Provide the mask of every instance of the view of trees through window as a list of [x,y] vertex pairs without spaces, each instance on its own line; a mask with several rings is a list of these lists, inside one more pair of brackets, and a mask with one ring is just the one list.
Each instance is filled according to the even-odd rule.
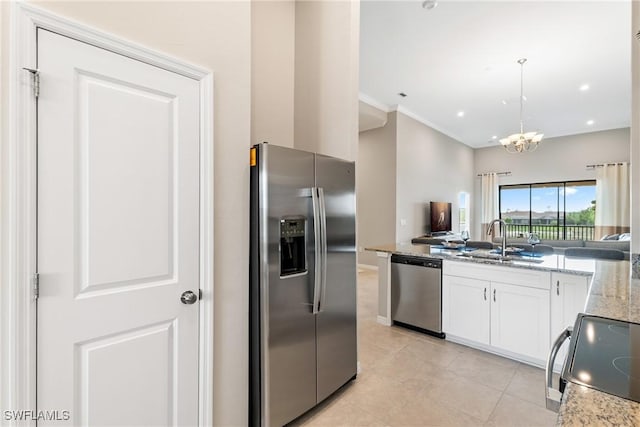
[[585,181],[563,182],[532,184],[510,185],[500,186],[500,216],[507,224],[507,237],[525,237],[530,233],[537,233],[541,239],[559,239],[570,240],[577,239],[592,240],[594,235],[596,181]]

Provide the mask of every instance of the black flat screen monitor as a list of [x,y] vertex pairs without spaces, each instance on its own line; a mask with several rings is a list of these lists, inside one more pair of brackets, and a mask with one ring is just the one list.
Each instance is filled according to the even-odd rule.
[[431,232],[451,231],[451,203],[445,202],[430,202]]

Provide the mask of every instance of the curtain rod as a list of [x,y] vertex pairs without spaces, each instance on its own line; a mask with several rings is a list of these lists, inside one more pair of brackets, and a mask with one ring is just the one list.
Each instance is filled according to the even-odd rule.
[[[512,174],[512,172],[508,171],[504,171],[506,172],[497,172],[496,175],[501,176],[507,176]],[[485,173],[481,173],[477,175],[477,177],[481,177],[484,176],[489,175],[493,172],[489,172]]]
[[589,169],[593,169],[599,167],[609,166],[620,165],[628,164],[628,162],[611,162],[613,163],[594,164],[586,165],[586,168]]

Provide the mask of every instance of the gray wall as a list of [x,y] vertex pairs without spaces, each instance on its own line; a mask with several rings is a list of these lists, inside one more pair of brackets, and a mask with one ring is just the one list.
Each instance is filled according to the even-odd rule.
[[358,263],[376,265],[377,261],[375,252],[361,251],[365,247],[387,244],[395,242],[396,202],[396,118],[395,114],[389,114],[386,125],[382,127],[360,133],[357,164],[357,231],[359,251],[358,256]]
[[[452,202],[452,229],[458,232],[458,194],[463,191],[469,193],[473,204],[474,167],[473,163],[474,159],[473,149],[431,128],[420,122],[401,113],[396,112],[397,118],[397,158],[396,165],[397,171],[396,194],[396,242],[408,242],[412,238],[425,233],[430,221],[428,209],[429,201]],[[402,220],[406,220],[406,225],[402,225]]]
[[[458,194],[463,191],[469,193],[473,203],[474,168],[473,163],[473,149],[399,112],[395,111],[388,114],[388,120],[385,126],[360,133],[357,169],[358,231],[359,248],[398,242],[408,242],[412,238],[425,233],[429,222],[428,207],[430,201],[452,202],[452,229],[458,232]],[[374,252],[359,252],[359,264],[378,265]],[[405,220],[406,224],[402,225],[401,220]]]
[[357,160],[358,124],[359,28],[360,6],[359,1],[296,1],[295,10],[294,146],[299,149],[316,152],[352,161]]
[[295,0],[280,0],[278,1],[253,1],[251,9],[252,30],[251,39],[252,46],[251,115],[251,140],[252,144],[266,141],[274,145],[294,147],[294,62],[295,40]]
[[358,122],[358,66],[359,34],[359,2],[329,2],[321,1],[270,0],[251,2],[252,79],[251,98],[251,143],[267,141],[275,145],[291,147],[355,161],[357,154]]
[[[499,146],[475,150],[475,173],[511,171],[512,175],[499,178],[500,185],[591,179],[595,179],[595,171],[586,169],[586,165],[606,162],[630,160],[630,128],[617,129],[562,137],[544,139],[534,153],[510,154]],[[480,181],[478,177],[475,181],[475,201],[472,205],[475,212],[473,224],[473,230],[476,238],[480,238],[481,202],[481,192]]]

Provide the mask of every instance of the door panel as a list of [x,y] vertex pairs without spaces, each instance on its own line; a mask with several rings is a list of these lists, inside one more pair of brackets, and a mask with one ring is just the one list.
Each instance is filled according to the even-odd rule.
[[[84,269],[81,273],[81,290],[85,291],[106,288],[122,290],[122,286],[141,285],[174,278],[177,251],[174,246],[176,226],[174,211],[174,174],[177,170],[176,160],[176,141],[171,128],[177,125],[175,97],[156,93],[121,82],[115,82],[104,76],[89,76],[79,73],[77,86],[79,106],[77,119],[79,134],[77,147],[80,191],[77,199],[79,220],[77,233],[80,253],[86,258],[78,264]],[[124,128],[128,137],[121,136]],[[135,114],[142,110],[146,114]]]
[[490,311],[491,307],[489,303],[490,293],[490,282],[471,278],[443,275],[443,332],[462,338],[489,345],[490,341]]
[[[574,325],[577,315],[585,310],[585,305],[587,298],[589,281],[587,277],[583,276],[552,272],[551,277],[551,328],[550,343],[557,338],[566,327]],[[561,347],[555,361],[560,361],[565,360],[569,345],[567,340]]]
[[[178,398],[174,381],[173,366],[176,361],[174,355],[177,351],[175,334],[177,327],[175,320],[130,331],[123,331],[107,337],[76,343],[77,371],[77,398],[81,408],[87,408],[91,411],[82,411],[79,425],[120,425],[123,419],[135,419],[137,410],[123,414],[119,408],[131,409],[131,402],[150,408],[156,408],[145,421],[152,425],[171,425],[173,420],[173,410]],[[139,358],[131,359],[132,354],[154,354],[153,365],[155,369],[148,369],[148,361]],[[111,391],[115,389],[120,390],[116,395]]]
[[198,403],[198,304],[186,305],[179,302],[183,291],[199,292],[199,88],[197,81],[43,30],[38,30],[38,66],[41,72],[41,93],[38,103],[38,264],[42,288],[38,305],[38,410],[69,409],[72,425],[197,425]]
[[506,350],[541,360],[545,360],[548,353],[550,328],[549,290],[533,288],[523,286],[492,282],[491,323],[491,345]]
[[[263,349],[263,359],[267,364],[265,375],[266,403],[267,418],[272,426],[282,425],[294,419],[315,405],[316,399],[316,352],[315,317],[312,312],[315,258],[313,229],[313,215],[310,189],[314,186],[314,154],[268,145],[259,156],[264,161],[264,167],[261,173],[267,180],[268,205],[261,208],[268,215],[260,221],[265,221],[268,233],[268,280],[267,299],[263,301],[264,318],[268,319],[267,347]],[[282,218],[299,218],[305,220],[305,232],[307,272],[281,277],[280,255],[284,249],[280,243],[280,228]]]
[[322,401],[356,374],[357,368],[356,286],[355,217],[355,163],[340,160],[316,154],[316,185],[324,190],[326,213],[327,247],[326,289],[322,299],[324,303],[317,317],[318,357],[317,365],[318,389],[318,402]]

